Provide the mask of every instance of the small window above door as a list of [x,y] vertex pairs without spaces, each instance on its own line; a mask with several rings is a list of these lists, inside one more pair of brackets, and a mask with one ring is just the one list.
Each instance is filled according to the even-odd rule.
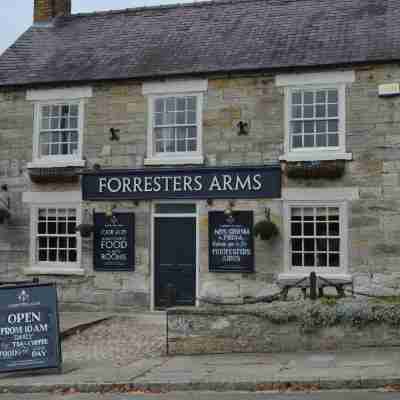
[[155,205],[155,213],[158,214],[196,214],[196,204],[182,203],[160,203]]

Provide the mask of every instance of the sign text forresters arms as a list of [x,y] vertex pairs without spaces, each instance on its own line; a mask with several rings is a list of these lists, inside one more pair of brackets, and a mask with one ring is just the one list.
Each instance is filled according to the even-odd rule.
[[137,200],[166,199],[177,199],[181,198],[194,199],[221,198],[279,198],[281,192],[280,169],[279,165],[270,167],[235,168],[205,168],[170,170],[163,169],[139,170],[128,170],[122,171],[108,170],[84,174],[82,180],[82,190],[84,200],[131,199]]

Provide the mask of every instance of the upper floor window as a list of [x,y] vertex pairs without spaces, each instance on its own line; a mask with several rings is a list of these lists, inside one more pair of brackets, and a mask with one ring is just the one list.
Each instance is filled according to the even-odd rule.
[[285,91],[285,154],[280,158],[287,161],[305,161],[322,160],[351,159],[352,155],[346,152],[346,84],[354,82],[354,75],[353,71],[342,72],[278,75],[276,79],[277,86],[283,86]]
[[82,150],[84,119],[85,98],[91,97],[92,93],[91,88],[70,88],[68,89],[34,90],[27,93],[27,99],[35,102],[35,109],[33,147],[33,161],[27,167],[81,166],[84,165],[82,154]]
[[198,164],[203,163],[204,159],[202,152],[202,120],[203,94],[207,88],[207,81],[200,80],[178,81],[144,83],[142,93],[148,97],[148,110],[149,116],[148,125],[147,157],[145,164],[150,165],[173,164]]
[[68,156],[77,157],[80,145],[79,112],[79,104],[68,103],[63,104],[45,105],[40,105],[39,113],[40,122],[38,152],[38,158],[51,157],[61,157]]
[[154,133],[153,138],[155,146],[155,154],[176,153],[189,153],[197,151],[198,142],[197,105],[197,96],[186,96],[184,97],[172,97],[156,98],[154,101],[154,111],[153,115],[154,121]]
[[308,89],[304,90],[300,89],[293,89],[290,93],[290,128],[289,137],[291,150],[299,149],[330,148],[339,148],[339,128],[340,124],[339,113],[339,91],[336,87],[329,89]]

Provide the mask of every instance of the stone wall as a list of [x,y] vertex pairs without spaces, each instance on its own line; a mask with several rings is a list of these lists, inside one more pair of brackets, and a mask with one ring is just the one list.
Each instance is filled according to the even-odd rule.
[[[355,275],[356,289],[388,294],[400,293],[400,132],[400,98],[379,98],[377,94],[378,84],[400,80],[400,70],[397,65],[355,67],[356,80],[347,90],[347,151],[352,152],[354,160],[346,163],[346,172],[343,178],[335,180],[308,180],[283,178],[283,187],[298,188],[352,187],[358,189],[361,198],[350,205],[349,272]],[[203,139],[206,166],[241,165],[258,165],[276,161],[283,152],[284,130],[284,102],[283,89],[276,87],[274,74],[209,77],[209,87],[205,97],[203,120]],[[12,216],[9,222],[0,226],[0,280],[25,279],[24,271],[29,265],[29,206],[22,203],[22,192],[27,191],[56,191],[79,190],[79,184],[63,185],[39,185],[31,183],[25,166],[32,158],[33,105],[25,99],[25,89],[3,89],[0,93],[0,183],[9,185]],[[98,162],[102,167],[123,168],[142,168],[146,157],[147,123],[147,103],[143,95],[140,81],[93,83],[93,97],[86,101],[83,153],[90,166]],[[136,244],[137,264],[135,273],[97,273],[93,272],[91,240],[84,240],[83,261],[85,277],[47,277],[43,279],[59,281],[61,301],[65,304],[95,307],[149,306],[151,281],[150,250],[150,230],[151,206],[149,202],[142,202],[137,206],[129,202],[117,204],[119,208],[132,209],[136,215]],[[280,228],[281,234],[270,242],[255,241],[256,272],[252,274],[217,274],[208,272],[208,249],[207,212],[213,210],[226,208],[226,201],[215,201],[211,207],[204,201],[198,202],[200,223],[200,296],[219,296],[230,300],[248,296],[259,296],[272,292],[277,274],[283,272],[282,205],[280,200],[236,201],[235,209],[255,210],[255,222],[263,218],[265,207],[271,208],[272,217]],[[249,122],[250,136],[238,136],[236,124],[241,120]],[[120,141],[111,143],[108,139],[110,127],[120,129]],[[87,205],[102,210],[106,203]]]
[[400,345],[400,332],[396,324],[392,325],[386,322],[371,322],[360,325],[352,321],[306,330],[299,320],[289,319],[285,321],[281,315],[281,321],[277,321],[280,312],[279,308],[275,310],[276,316],[267,315],[253,310],[217,309],[196,309],[170,309],[167,314],[168,324],[168,352],[171,356],[175,354],[186,355],[193,354],[271,352],[324,351],[355,349],[366,347],[387,347]]

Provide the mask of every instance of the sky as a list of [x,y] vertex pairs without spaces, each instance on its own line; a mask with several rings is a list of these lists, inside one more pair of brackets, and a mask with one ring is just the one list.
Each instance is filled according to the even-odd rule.
[[[33,4],[34,0],[0,0],[0,55],[6,49],[32,24],[33,14]],[[197,0],[72,0],[72,13],[87,12],[114,9],[118,9],[165,4],[183,3],[194,2]]]

